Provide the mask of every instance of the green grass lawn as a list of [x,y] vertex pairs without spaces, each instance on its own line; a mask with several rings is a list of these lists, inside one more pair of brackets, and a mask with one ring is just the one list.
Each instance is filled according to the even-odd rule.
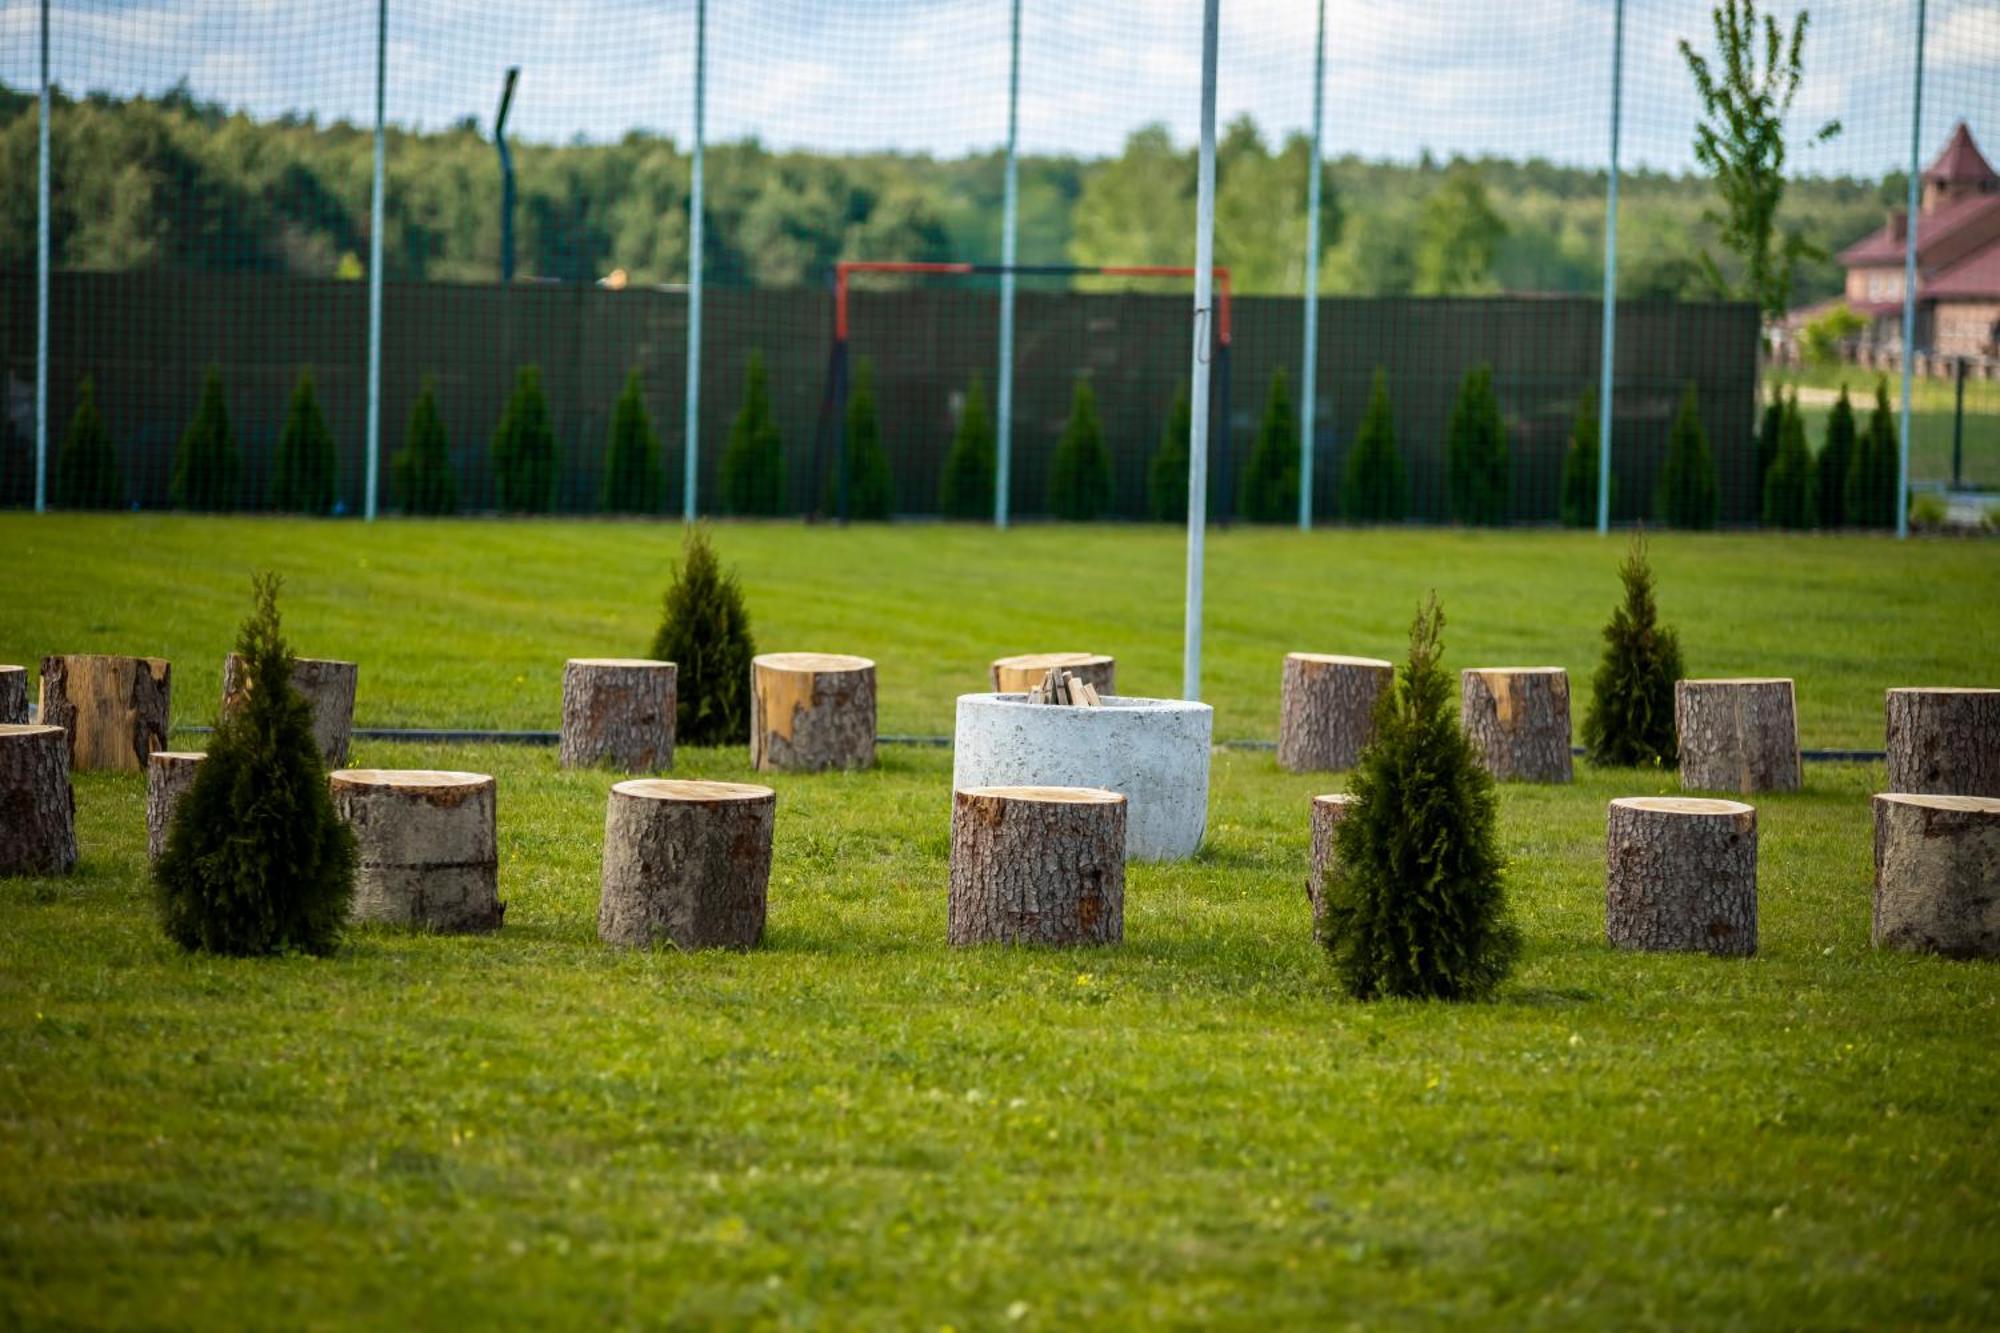
[[[1950,380],[1924,378],[1914,381],[1911,447],[1912,483],[1947,483],[1951,480],[1955,423],[1955,387]],[[1960,430],[1960,480],[1965,487],[2000,491],[2000,381],[1969,379],[1965,387],[1964,414]],[[1848,366],[1767,372],[1766,381],[1832,392],[1845,385],[1857,415],[1857,429],[1865,429],[1879,373]],[[1801,411],[1810,447],[1816,452],[1823,441],[1831,400],[1801,403]],[[1900,375],[1890,372],[1888,382],[1892,412],[1900,402]]]
[[[1869,950],[1871,765],[1810,765],[1804,793],[1759,798],[1761,953],[1751,961],[1615,954],[1601,942],[1604,802],[1673,788],[1671,775],[1582,769],[1570,788],[1503,788],[1501,828],[1526,959],[1490,1005],[1352,1004],[1309,939],[1307,799],[1340,779],[1282,774],[1262,751],[1216,755],[1207,849],[1191,864],[1131,868],[1123,947],[1089,952],[951,951],[944,946],[949,754],[888,746],[875,773],[780,777],[768,947],[751,955],[622,954],[595,942],[596,877],[608,774],[559,772],[551,749],[361,744],[357,763],[475,768],[498,775],[505,929],[490,938],[435,938],[364,929],[330,960],[184,957],[155,927],[144,869],[143,784],[135,775],[77,777],[82,867],[67,879],[0,880],[0,1323],[98,1326],[622,1324],[913,1327],[1540,1325],[1580,1327],[1993,1325],[2000,1320],[2000,1070],[1992,1054],[2000,969]],[[339,524],[4,518],[0,546],[15,558],[0,660],[113,646],[176,656],[181,718],[201,720],[256,563],[288,572],[290,625],[304,651],[360,658],[364,721],[553,726],[561,657],[644,649],[673,530],[615,524]],[[766,646],[851,648],[879,657],[886,729],[947,730],[951,700],[998,651],[1072,645],[1117,651],[1127,690],[1171,691],[1178,671],[1178,542],[1145,530],[830,530],[723,526]],[[1538,534],[1229,534],[1212,543],[1210,682],[1222,735],[1272,735],[1280,651],[1291,646],[1397,655],[1417,595],[1436,585],[1448,608],[1447,665],[1553,662],[1584,672],[1615,589],[1616,542]],[[1711,536],[1658,542],[1664,601],[1698,671],[1796,673],[1808,743],[1880,745],[1881,687],[1905,679],[1991,683],[2000,644],[2000,545]],[[749,778],[741,751],[682,750],[681,776]]]

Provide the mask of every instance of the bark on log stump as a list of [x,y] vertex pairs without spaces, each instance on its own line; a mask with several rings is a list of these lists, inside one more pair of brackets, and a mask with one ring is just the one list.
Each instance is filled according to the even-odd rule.
[[821,771],[835,768],[858,769],[873,766],[876,734],[876,693],[875,664],[867,658],[837,654],[809,653],[780,653],[755,656],[752,666],[752,710],[750,744],[752,766],[761,771]]
[[1349,793],[1315,795],[1311,809],[1311,864],[1307,886],[1307,894],[1311,907],[1315,939],[1323,935],[1326,913],[1325,889],[1338,864],[1336,841],[1338,829],[1356,806],[1356,798]]
[[562,768],[606,766],[628,773],[648,773],[673,769],[677,699],[677,666],[672,662],[638,659],[571,659],[564,665],[560,759]]
[[61,874],[69,871],[78,860],[67,736],[61,728],[46,725],[0,724],[0,876]]
[[74,771],[142,771],[152,751],[165,749],[170,720],[171,665],[163,659],[98,655],[61,655],[44,657],[41,662],[39,722],[62,728],[68,733],[69,767]]
[[146,804],[147,848],[149,860],[157,860],[165,850],[174,814],[180,802],[193,785],[206,753],[194,752],[156,751],[149,757]]
[[1557,667],[1463,669],[1461,673],[1461,718],[1465,732],[1495,780],[1568,784],[1573,777],[1569,683],[1565,669]]
[[775,794],[770,787],[738,783],[644,779],[621,782],[612,787],[606,817],[598,925],[599,938],[609,944],[646,948],[663,942],[688,950],[707,948],[751,949],[761,941],[764,932],[775,815]]
[[1700,951],[1721,956],[1750,956],[1757,947],[1756,812],[1750,805],[1726,800],[1680,797],[1628,797],[1610,801],[1607,826],[1606,926],[1608,942],[1621,948],[1654,951]]
[[1026,693],[1042,682],[1051,669],[1062,669],[1084,681],[1102,695],[1115,695],[1115,659],[1111,656],[1080,652],[1055,652],[1001,657],[991,662],[990,675],[993,692],[1001,693]]
[[[292,687],[306,699],[312,710],[314,734],[327,769],[334,770],[347,762],[358,676],[357,663],[326,659],[296,658],[291,678]],[[247,698],[251,685],[246,666],[238,654],[231,652],[225,658],[222,710],[230,713]]]
[[990,943],[1066,946],[1118,943],[1122,940],[1126,822],[1125,797],[1100,788],[1001,786],[959,789],[954,794],[948,897],[948,940],[953,947]]
[[1790,678],[1677,680],[1675,690],[1675,718],[1679,741],[1679,775],[1683,789],[1747,793],[1798,790],[1802,784],[1793,683]]
[[1875,878],[1871,937],[1877,947],[1966,958],[2000,958],[2000,797],[1895,793],[1875,795]]
[[26,667],[18,665],[0,665],[0,724],[22,725],[29,722]]
[[1380,659],[1297,652],[1287,654],[1283,664],[1280,725],[1277,754],[1280,767],[1292,772],[1347,770],[1354,766],[1363,747],[1373,735],[1375,706],[1393,681],[1394,665]]
[[1938,688],[1895,688],[1887,691],[1885,704],[1887,764],[1890,790],[1897,793],[2000,797],[2000,689]]
[[500,927],[504,909],[497,896],[496,791],[493,777],[478,773],[419,770],[342,769],[331,774],[330,783],[336,810],[354,831],[359,853],[352,913],[354,920],[414,926],[440,932],[483,932]]

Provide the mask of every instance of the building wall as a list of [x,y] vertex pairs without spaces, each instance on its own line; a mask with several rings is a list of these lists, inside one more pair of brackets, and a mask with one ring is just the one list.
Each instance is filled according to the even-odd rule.
[[2000,353],[1995,341],[2000,339],[2000,299],[1993,300],[1941,301],[1935,305],[1935,352],[1947,356],[1991,356]]

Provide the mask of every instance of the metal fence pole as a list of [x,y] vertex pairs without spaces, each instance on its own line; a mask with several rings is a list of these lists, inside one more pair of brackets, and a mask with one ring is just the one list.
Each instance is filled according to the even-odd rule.
[[1905,272],[1902,327],[1902,394],[1900,414],[1896,528],[1898,539],[1907,538],[1910,446],[1916,324],[1917,281],[1922,95],[1926,0],[1917,0],[1910,163],[1908,180]]
[[1200,697],[1210,383],[1214,253],[1216,80],[1219,0],[1204,0],[1201,107],[1196,248],[1193,308],[1193,341],[1184,631],[1183,697],[1192,701]]
[[1300,480],[1298,524],[1301,531],[1309,531],[1313,525],[1314,451],[1316,400],[1318,285],[1322,183],[1322,121],[1323,117],[1325,0],[1319,0],[1317,9],[1312,128],[1307,213],[1300,410]]
[[381,352],[383,289],[383,240],[385,205],[385,124],[387,0],[378,0],[378,22],[376,64],[376,83],[370,242],[366,438],[365,519],[375,520],[378,510],[381,397]]
[[1622,64],[1625,0],[1617,0],[1614,9],[1614,32],[1610,128],[1610,156],[1608,177],[1603,289],[1602,293],[1601,358],[1599,400],[1598,483],[1596,501],[1596,530],[1601,536],[1609,532],[1610,509],[1616,301],[1619,166],[1622,101]]
[[38,133],[37,326],[36,382],[35,513],[46,513],[48,439],[49,283],[51,223],[50,176],[51,165],[50,128],[52,107],[50,85],[50,0],[42,0],[40,7],[40,79]]
[[1010,502],[1016,278],[1013,269],[1018,257],[1018,162],[1017,157],[1020,30],[1021,0],[1012,0],[1007,142],[1005,159],[999,339],[999,359],[997,385],[997,458],[994,504],[994,524],[1001,529],[1008,527]]
[[706,0],[697,0],[694,105],[694,140],[691,170],[688,305],[684,434],[683,518],[688,524],[696,521],[697,507],[703,273],[705,254],[704,204],[705,26]]

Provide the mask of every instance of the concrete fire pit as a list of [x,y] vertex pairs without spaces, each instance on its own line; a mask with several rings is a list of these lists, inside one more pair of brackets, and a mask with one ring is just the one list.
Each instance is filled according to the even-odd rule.
[[1192,855],[1201,844],[1206,827],[1213,708],[1199,702],[1106,695],[1098,707],[1028,704],[1020,693],[964,694],[958,698],[954,755],[954,789],[1009,786],[1093,787],[1115,791],[1127,797],[1126,856],[1142,860],[1178,860]]

